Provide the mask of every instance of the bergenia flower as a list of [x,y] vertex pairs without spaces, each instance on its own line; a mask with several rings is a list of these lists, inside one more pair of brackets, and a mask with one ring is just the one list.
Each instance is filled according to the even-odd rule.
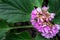
[[43,8],[42,6],[42,10],[46,12],[49,8],[49,7],[44,6]]
[[[56,35],[59,31],[60,29],[56,28],[59,27],[60,27],[60,26],[58,26],[54,25],[54,27],[53,25],[51,29],[50,27],[50,29],[46,27],[45,29],[44,27],[44,32],[45,30],[44,34],[42,31],[42,36],[44,36],[46,38],[53,38],[55,35],[56,37]],[[49,26],[48,25],[48,27],[49,27]]]
[[55,15],[54,13],[49,13],[48,11],[48,7],[43,6],[45,7],[39,8],[39,7],[33,10],[32,11],[31,16],[31,20],[30,20],[34,28],[36,28],[41,34],[43,36],[46,38],[53,38],[55,36],[57,36],[55,35],[59,32],[60,28],[60,25],[56,24],[52,24],[51,22]]

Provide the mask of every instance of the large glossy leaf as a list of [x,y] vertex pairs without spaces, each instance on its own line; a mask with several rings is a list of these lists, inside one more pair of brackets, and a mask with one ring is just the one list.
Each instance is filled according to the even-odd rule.
[[60,24],[60,20],[59,22],[60,18],[60,0],[49,0],[49,10],[50,12],[54,12],[56,15],[53,21],[58,24]]
[[14,33],[12,32],[8,34],[5,40],[32,40],[32,38],[31,37],[27,31],[25,31],[21,33]]
[[43,0],[2,0],[2,2],[0,2],[0,18],[3,19],[7,20],[7,22],[15,23],[16,22],[21,22],[30,21],[30,14],[32,10],[33,8],[34,10],[34,6],[41,7],[42,5]]
[[48,39],[47,39],[43,37],[42,37],[40,33],[37,33],[36,38],[35,36],[35,40],[50,40]]

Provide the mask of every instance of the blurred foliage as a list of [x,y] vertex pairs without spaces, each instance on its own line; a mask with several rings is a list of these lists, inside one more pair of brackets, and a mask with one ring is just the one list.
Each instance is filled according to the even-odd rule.
[[49,7],[49,11],[55,13],[56,14],[54,20],[53,18],[54,23],[59,24],[60,24],[60,0],[49,0],[49,4],[48,2]]
[[19,33],[11,32],[7,35],[5,40],[33,40],[29,33],[27,32],[29,31],[25,31],[21,33]]
[[6,21],[2,20],[0,20],[0,40],[1,40],[5,39],[6,33],[11,29],[9,29]]
[[40,33],[37,33],[36,38],[35,36],[35,40],[50,40],[48,39],[47,39],[43,37],[42,37]]
[[2,2],[0,4],[0,18],[6,20],[7,20],[7,22],[15,23],[16,22],[21,22],[30,21],[30,14],[31,12],[34,8],[34,6],[41,7],[43,0],[2,0]]

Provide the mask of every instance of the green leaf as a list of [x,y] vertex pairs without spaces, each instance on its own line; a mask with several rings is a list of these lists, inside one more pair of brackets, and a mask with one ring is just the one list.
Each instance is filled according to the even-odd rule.
[[28,32],[26,31],[25,31],[21,33],[16,33],[12,32],[7,35],[5,40],[32,40],[32,39]]
[[0,29],[4,29],[8,28],[7,22],[4,20],[0,20]]
[[30,14],[31,12],[34,8],[34,6],[41,7],[43,2],[43,0],[2,0],[2,2],[0,4],[0,19],[4,19],[8,21],[7,22],[15,23],[16,22],[21,22],[30,21]]
[[49,0],[49,4],[48,2],[49,6],[49,10],[50,12],[54,12],[56,15],[54,19],[53,18],[54,23],[59,24],[60,24],[60,20],[59,22],[60,18],[60,0]]
[[6,33],[7,33],[9,29],[0,29],[0,40],[1,40],[5,39],[6,35]]
[[6,21],[2,20],[0,20],[0,40],[1,40],[5,39],[6,33],[11,29],[9,29],[7,24]]
[[35,36],[35,40],[50,40],[48,39],[47,39],[43,37],[42,37],[40,33],[37,33],[36,38]]

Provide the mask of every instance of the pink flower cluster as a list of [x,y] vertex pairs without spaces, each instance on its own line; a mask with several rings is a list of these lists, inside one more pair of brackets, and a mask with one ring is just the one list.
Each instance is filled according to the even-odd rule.
[[43,6],[45,7],[39,8],[39,7],[33,10],[31,14],[31,20],[30,20],[32,24],[34,27],[35,28],[41,33],[41,35],[45,37],[46,38],[53,38],[55,36],[57,36],[55,35],[59,32],[60,28],[60,25],[51,23],[51,20],[54,18],[55,14],[53,13],[49,13],[48,11],[48,7],[47,7]]

